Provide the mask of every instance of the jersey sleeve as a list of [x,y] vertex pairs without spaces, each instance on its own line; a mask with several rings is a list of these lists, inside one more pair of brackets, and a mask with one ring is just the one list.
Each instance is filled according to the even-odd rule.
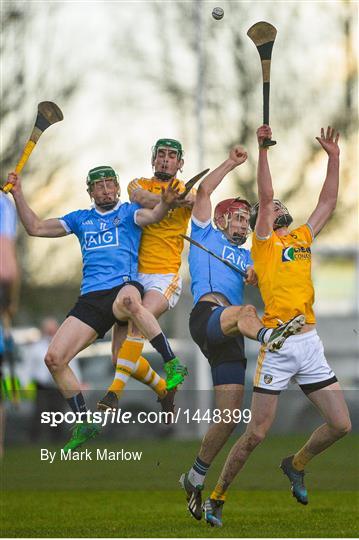
[[272,249],[272,248],[275,235],[272,230],[272,232],[269,237],[265,238],[261,238],[257,236],[255,230],[252,237],[252,246],[250,254],[253,261],[256,260],[263,259],[265,260],[268,256]]
[[295,234],[301,239],[305,240],[309,245],[313,243],[314,237],[313,230],[310,224],[308,223],[307,223],[292,231],[291,230],[291,234]]
[[137,217],[137,212],[143,207],[137,203],[130,203],[128,209],[128,214],[130,218],[131,221],[138,227],[140,227],[137,222],[136,215]]
[[62,225],[67,233],[68,234],[74,233],[74,234],[78,235],[79,225],[79,211],[74,211],[59,218],[59,220]]
[[143,178],[136,178],[129,183],[127,189],[129,197],[133,193],[138,189],[144,189],[148,191],[150,187],[151,182],[150,181]]
[[192,216],[191,225],[191,238],[199,242],[201,242],[208,237],[208,235],[212,232],[213,228],[212,224],[211,223],[211,219],[210,219],[206,222],[202,222],[198,220]]

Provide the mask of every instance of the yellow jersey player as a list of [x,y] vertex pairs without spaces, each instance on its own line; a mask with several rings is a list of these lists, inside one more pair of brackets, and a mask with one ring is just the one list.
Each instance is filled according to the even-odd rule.
[[254,390],[251,407],[252,419],[245,432],[231,450],[214,491],[204,505],[205,519],[214,526],[222,526],[221,516],[226,491],[255,448],[264,439],[274,420],[280,392],[286,388],[292,378],[321,413],[325,421],[311,436],[302,448],[296,453],[283,459],[280,466],[290,481],[293,495],[301,504],[308,504],[307,490],[304,485],[304,468],[308,462],[350,431],[351,425],[348,410],[339,384],[324,355],[323,346],[315,328],[315,316],[313,311],[314,291],[311,276],[311,245],[314,239],[328,221],[336,206],[339,182],[339,134],[329,127],[316,138],[328,155],[327,175],[320,194],[317,206],[305,225],[289,231],[292,219],[286,207],[274,198],[271,176],[267,158],[267,149],[263,145],[264,139],[271,138],[271,128],[265,124],[257,130],[259,149],[258,174],[258,187],[259,201],[252,211],[251,224],[253,231],[252,257],[260,291],[265,305],[264,325],[273,328],[273,334],[279,322],[303,313],[307,322],[298,334],[288,338],[280,350],[271,352],[262,347],[258,359],[254,380]]
[[[159,222],[157,227],[144,227],[140,247],[139,255],[138,278],[144,289],[144,295],[143,302],[147,309],[158,318],[165,312],[176,305],[180,296],[182,287],[182,280],[179,274],[184,240],[180,235],[186,233],[195,197],[193,190],[182,200],[177,200],[166,217]],[[144,208],[152,209],[161,200],[161,194],[172,180],[179,180],[177,188],[181,193],[186,189],[183,181],[176,179],[176,175],[183,166],[183,151],[181,143],[173,139],[159,139],[153,147],[151,161],[154,172],[153,178],[139,178],[132,181],[127,188],[131,202],[140,204]],[[186,368],[182,366],[172,351],[168,351],[168,357],[164,366],[167,376],[166,385],[163,389],[163,379],[159,380],[158,388],[152,385],[164,410],[173,412],[174,395],[176,388],[184,379]],[[144,382],[152,380],[156,381],[158,376],[151,368],[146,359],[141,356],[138,360],[136,370],[132,372],[132,376]],[[114,380],[105,397],[100,402],[101,408],[117,408],[120,395],[124,387],[119,388]],[[126,335],[126,329],[116,324],[113,331],[113,356],[114,358]]]

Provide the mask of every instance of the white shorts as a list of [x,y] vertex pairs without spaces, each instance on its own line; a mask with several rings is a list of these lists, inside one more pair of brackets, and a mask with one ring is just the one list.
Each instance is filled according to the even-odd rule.
[[145,294],[148,290],[155,290],[161,293],[167,300],[169,304],[169,309],[173,308],[177,303],[179,299],[182,289],[182,278],[177,274],[152,274],[138,273],[138,281],[143,285]]
[[324,387],[337,381],[334,373],[329,366],[325,357],[323,345],[315,329],[309,332],[292,336],[287,339],[280,351],[270,352],[262,346],[258,357],[256,370],[254,378],[254,391],[268,393],[279,394],[281,390],[285,390],[288,386],[289,381],[296,382],[306,394]]

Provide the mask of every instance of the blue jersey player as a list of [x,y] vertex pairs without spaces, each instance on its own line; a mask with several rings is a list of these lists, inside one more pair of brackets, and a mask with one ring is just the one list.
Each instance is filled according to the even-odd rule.
[[10,343],[10,339],[5,339],[5,333],[8,333],[9,328],[12,316],[14,315],[17,302],[17,295],[19,279],[19,272],[16,254],[16,248],[15,244],[17,219],[16,218],[16,209],[10,200],[0,191],[0,461],[3,455],[5,412],[2,402],[3,393],[2,392],[2,368],[3,360],[6,352],[6,346]]
[[[227,173],[246,161],[248,153],[240,146],[235,146],[230,152],[228,159],[206,177],[199,187],[192,214],[192,224],[191,237],[202,245],[247,273],[245,281],[240,274],[196,246],[191,245],[189,259],[194,307],[190,316],[190,331],[193,339],[207,358],[210,364],[215,395],[215,404],[223,416],[223,422],[213,423],[202,441],[199,453],[190,471],[181,476],[180,483],[187,493],[188,509],[196,519],[200,520],[202,515],[201,491],[203,487],[205,476],[212,462],[230,436],[236,425],[233,411],[240,409],[243,397],[246,363],[243,335],[266,344],[269,349],[278,348],[283,340],[283,329],[275,333],[263,327],[254,307],[250,305],[243,306],[243,295],[244,283],[255,285],[257,280],[253,269],[249,250],[242,247],[247,238],[249,227],[250,205],[246,200],[239,198],[226,199],[217,205],[214,212],[214,228],[211,222],[212,209],[210,196]],[[221,511],[221,505],[207,498],[204,505],[205,517],[208,522]]]
[[[83,261],[83,277],[81,287],[81,295],[54,337],[44,360],[59,389],[68,402],[72,410],[77,413],[86,412],[86,407],[79,383],[69,365],[70,361],[83,349],[95,340],[104,336],[116,321],[129,321],[129,334],[119,352],[122,364],[126,363],[126,372],[119,371],[116,375],[119,383],[125,385],[141,353],[145,336],[168,364],[172,362],[178,367],[178,363],[155,317],[142,306],[141,298],[144,287],[137,281],[137,259],[142,227],[161,220],[167,213],[171,204],[179,197],[176,181],[171,182],[158,204],[152,209],[145,209],[134,203],[122,203],[119,199],[120,188],[116,172],[110,166],[101,166],[90,170],[87,179],[87,190],[94,204],[91,209],[72,212],[60,218],[42,220],[31,209],[24,198],[19,177],[12,172],[8,179],[13,185],[12,192],[20,218],[27,232],[32,236],[47,237],[61,237],[72,233],[76,235],[80,243]],[[73,435],[65,450],[72,450],[96,434],[98,430],[96,424],[79,423],[74,430]]]

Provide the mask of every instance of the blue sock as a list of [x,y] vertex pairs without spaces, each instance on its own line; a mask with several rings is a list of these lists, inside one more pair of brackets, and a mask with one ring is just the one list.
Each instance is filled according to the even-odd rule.
[[150,342],[151,344],[162,357],[165,363],[175,358],[175,354],[174,354],[166,337],[163,333],[161,333],[153,338]]
[[84,412],[85,413],[87,412],[87,408],[84,399],[83,395],[80,391],[80,393],[66,400],[70,407],[73,412],[76,413],[80,412],[80,413]]

